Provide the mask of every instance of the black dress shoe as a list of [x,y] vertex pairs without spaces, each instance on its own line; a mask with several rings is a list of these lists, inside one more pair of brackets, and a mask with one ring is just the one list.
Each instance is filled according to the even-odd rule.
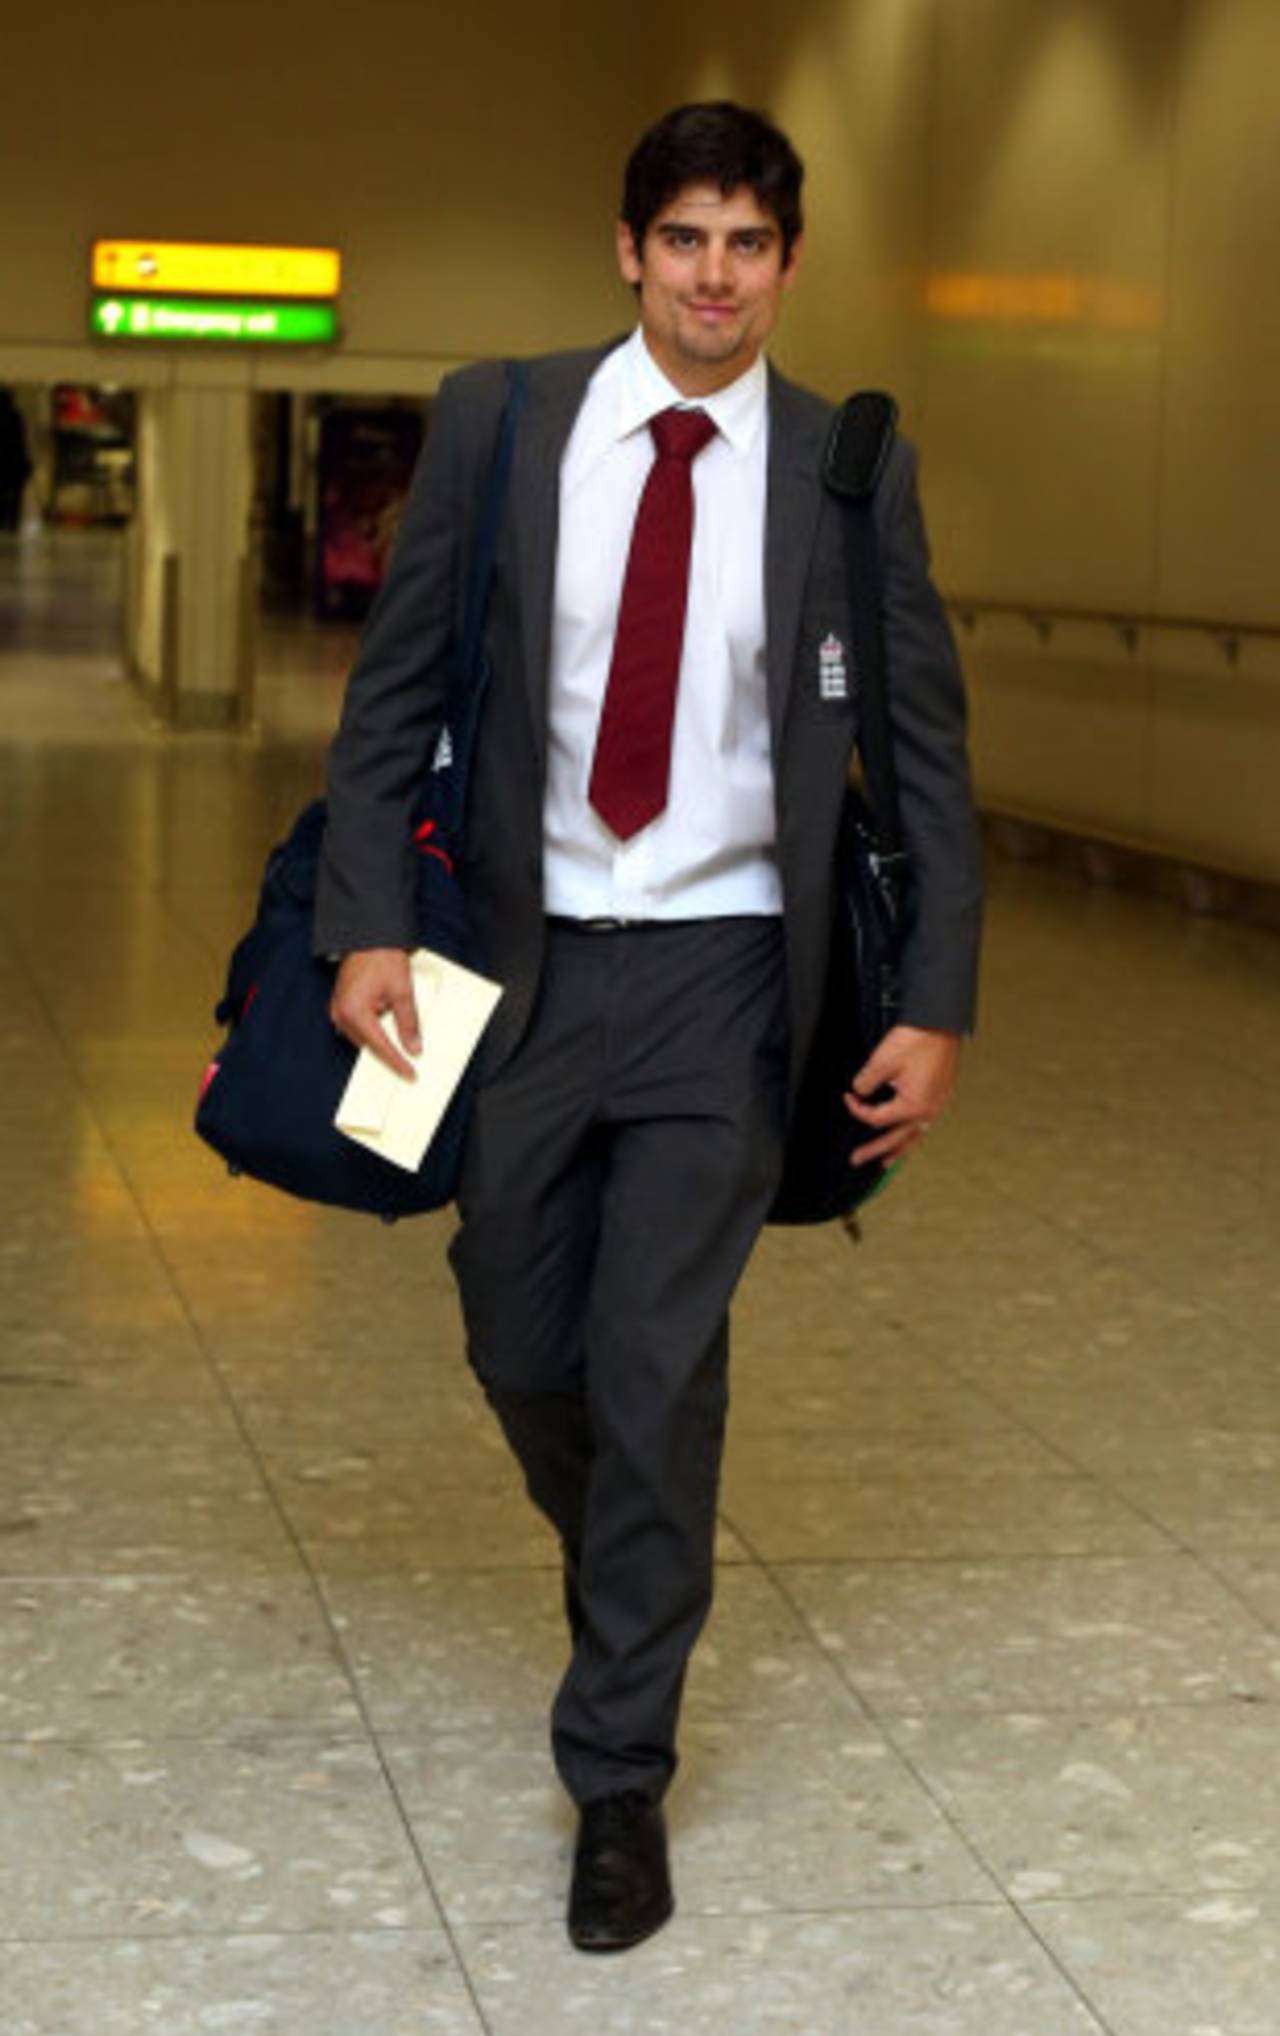
[[621,1951],[636,1945],[659,1929],[671,1916],[674,1906],[668,1864],[665,1826],[662,1809],[634,1790],[590,1802],[582,1811],[569,1901],[568,1930],[573,1945],[585,1952]]

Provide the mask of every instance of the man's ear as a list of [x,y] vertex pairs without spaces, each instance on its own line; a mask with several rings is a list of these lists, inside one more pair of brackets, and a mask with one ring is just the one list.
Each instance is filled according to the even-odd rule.
[[616,249],[619,268],[624,281],[633,286],[638,286],[642,279],[642,264],[631,227],[625,220],[619,219],[616,223]]
[[782,271],[781,278],[784,287],[789,287],[794,280],[800,261],[803,249],[803,235],[796,237],[791,246],[785,267]]

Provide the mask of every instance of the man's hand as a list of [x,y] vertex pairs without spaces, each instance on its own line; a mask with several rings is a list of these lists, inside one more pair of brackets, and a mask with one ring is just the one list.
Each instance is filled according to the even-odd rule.
[[358,1047],[367,1047],[398,1074],[411,1081],[417,1078],[410,1061],[397,1051],[380,1022],[381,1015],[391,1011],[401,1044],[407,1053],[416,1055],[422,1051],[407,951],[397,948],[355,951],[345,956],[340,965],[330,1006],[330,1019],[337,1030]]
[[[951,1096],[955,1084],[962,1037],[953,1032],[899,1025],[890,1030],[854,1078],[851,1091],[843,1099],[852,1116],[882,1134],[855,1151],[852,1164],[861,1165],[877,1159],[899,1161],[922,1139]],[[877,1105],[866,1100],[882,1087],[893,1089],[893,1096]]]

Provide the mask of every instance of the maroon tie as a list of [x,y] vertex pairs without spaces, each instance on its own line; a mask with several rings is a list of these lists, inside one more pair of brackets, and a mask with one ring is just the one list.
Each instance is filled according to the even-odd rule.
[[589,802],[619,839],[627,840],[661,813],[667,802],[672,730],[684,632],[694,511],[691,462],[716,433],[714,422],[700,409],[669,408],[650,421],[656,452],[636,513],[589,787]]

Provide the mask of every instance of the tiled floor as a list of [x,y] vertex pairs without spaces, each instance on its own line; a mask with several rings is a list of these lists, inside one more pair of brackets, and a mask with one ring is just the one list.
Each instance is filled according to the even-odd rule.
[[231,1182],[187,1130],[221,966],[268,842],[311,787],[348,644],[307,629],[267,633],[261,738],[160,738],[112,670],[111,545],[75,538],[0,556],[0,1870],[0,1994],[4,2036],[477,2036],[1087,2036],[1275,2036],[1280,2016],[1280,942],[1010,867],[995,870],[984,1020],[956,1114],[851,1246],[839,1232],[766,1236],[741,1295],[719,1603],[690,1681],[683,1768],[670,1802],[680,1913],[655,1941],[616,1963],[573,1955],[560,1923],[572,1822],[546,1759],[544,1708],[564,1652],[552,1543],[530,1514],[465,1371],[437,1218],[392,1233]]

